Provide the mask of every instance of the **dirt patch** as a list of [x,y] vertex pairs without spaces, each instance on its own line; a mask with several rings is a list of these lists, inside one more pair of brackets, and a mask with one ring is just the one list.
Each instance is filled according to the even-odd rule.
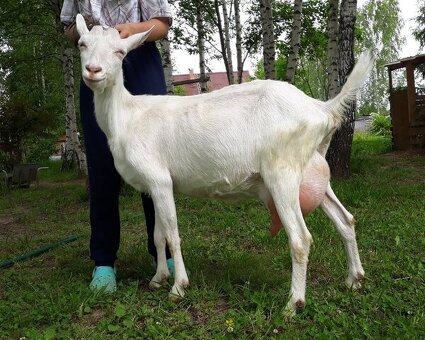
[[41,189],[42,187],[49,188],[60,187],[64,186],[75,185],[79,185],[83,186],[87,185],[87,183],[86,179],[79,179],[63,180],[57,181],[59,180],[49,180],[48,179],[40,181],[39,186]]
[[383,167],[391,167],[395,166],[400,168],[409,169],[414,169],[419,172],[418,175],[421,176],[425,173],[425,151],[415,151],[411,150],[407,151],[396,151],[384,154],[381,155],[382,159],[392,162]]
[[15,218],[11,216],[0,216],[0,237],[3,238],[22,236],[27,236],[35,234],[29,227],[16,222]]
[[418,158],[424,160],[425,160],[425,150],[406,150],[402,151],[394,151],[386,153],[381,155],[383,158],[391,158],[395,160],[409,160]]

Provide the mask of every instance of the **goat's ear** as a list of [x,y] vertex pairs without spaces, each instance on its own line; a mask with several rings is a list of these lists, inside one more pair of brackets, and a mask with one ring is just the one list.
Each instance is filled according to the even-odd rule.
[[124,39],[126,43],[127,47],[128,52],[129,51],[141,45],[148,37],[152,31],[154,27],[153,25],[148,31],[131,35],[128,37]]
[[76,24],[77,32],[79,33],[80,37],[88,33],[89,32],[89,28],[88,30],[84,17],[80,14],[77,14],[76,19]]

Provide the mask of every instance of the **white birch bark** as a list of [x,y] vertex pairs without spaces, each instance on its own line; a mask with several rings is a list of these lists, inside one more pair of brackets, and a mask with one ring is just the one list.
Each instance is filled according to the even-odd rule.
[[161,55],[162,59],[162,63],[164,74],[166,85],[167,93],[169,94],[173,94],[173,77],[172,72],[173,74],[173,68],[171,56],[170,45],[168,37],[164,37],[166,38],[161,39],[158,43],[160,47]]
[[262,30],[263,57],[265,76],[266,79],[275,79],[275,47],[273,27],[272,1],[273,0],[260,0],[260,10]]
[[328,57],[328,81],[329,85],[328,94],[328,99],[332,98],[339,93],[340,88],[338,68],[338,59],[339,55],[338,46],[338,14],[339,0],[330,0],[329,3],[328,33],[327,53]]
[[69,47],[62,46],[62,56],[61,60],[63,69],[65,89],[65,101],[66,111],[65,115],[66,129],[66,136],[65,149],[63,155],[64,157],[63,162],[69,164],[76,164],[80,172],[87,175],[87,169],[86,156],[82,148],[78,135],[75,107],[73,64],[74,66],[73,49]]
[[220,5],[219,0],[214,0],[214,6],[216,14],[216,25],[217,25],[220,42],[221,49],[221,53],[226,70],[227,77],[228,79],[228,83],[231,84],[233,76],[231,71],[229,67],[229,64],[227,56],[225,38],[221,16],[220,9]]
[[285,81],[293,84],[294,82],[295,73],[298,62],[299,51],[300,47],[301,18],[302,10],[302,0],[295,0],[293,8],[293,18],[290,43],[288,57],[287,68],[286,72]]
[[236,48],[237,70],[237,83],[242,83],[243,66],[242,53],[242,29],[240,13],[240,4],[239,0],[234,0],[235,19],[236,39]]
[[222,1],[222,6],[223,18],[224,28],[225,44],[228,63],[229,72],[230,74],[229,81],[229,85],[234,83],[233,67],[232,54],[231,46],[230,41],[230,33],[229,16],[227,8],[227,5],[225,0]]
[[[342,178],[346,178],[350,176],[351,172],[351,149],[354,131],[354,124],[355,102],[346,111],[346,117],[341,126],[334,135],[328,151],[327,157],[331,170],[332,177]],[[354,66],[354,47],[355,27],[357,4],[357,0],[342,0],[340,10],[339,33],[339,61],[338,65],[339,71],[339,81],[340,85],[344,84],[348,76],[351,72]]]
[[[205,35],[202,15],[201,5],[199,1],[196,1],[196,22],[198,35],[197,37],[197,41],[199,56],[199,60],[200,78],[204,80],[206,76],[205,51],[204,36]],[[206,93],[208,90],[206,81],[201,81],[199,84],[201,93]]]

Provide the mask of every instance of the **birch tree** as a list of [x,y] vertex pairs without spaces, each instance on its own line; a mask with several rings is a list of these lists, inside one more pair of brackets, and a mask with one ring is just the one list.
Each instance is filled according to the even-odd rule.
[[167,94],[173,94],[173,74],[172,76],[173,69],[171,55],[170,45],[168,37],[165,37],[158,42],[160,48],[162,63],[164,74],[166,86]]
[[62,55],[61,62],[63,67],[65,96],[65,106],[66,110],[65,117],[65,129],[66,135],[65,146],[62,155],[62,167],[63,169],[72,167],[74,164],[77,165],[80,172],[87,175],[87,170],[86,157],[79,139],[77,125],[76,112],[75,108],[74,85],[75,87],[73,70],[74,64],[73,52],[72,47],[62,46]]
[[57,33],[63,38],[59,40],[59,49],[61,53],[60,61],[61,61],[63,71],[65,95],[65,128],[66,136],[65,147],[62,154],[62,167],[65,168],[76,165],[82,174],[87,175],[87,163],[86,156],[79,138],[76,112],[75,107],[75,89],[74,72],[73,74],[74,66],[73,48],[68,44],[63,36],[63,26],[60,21],[60,15],[62,2],[59,0],[49,1],[50,8],[53,14],[54,15]]
[[229,12],[227,6],[227,4],[225,0],[223,0],[221,4],[223,14],[224,30],[225,46],[225,50],[227,58],[228,67],[227,67],[229,71],[228,74],[229,85],[233,84],[234,83],[233,68],[232,53],[231,44],[230,23],[229,25]]
[[205,49],[205,37],[204,22],[202,14],[201,4],[198,0],[194,4],[196,8],[196,16],[197,38],[197,43],[199,58],[199,67],[200,73],[199,75],[201,79],[200,85],[200,89],[201,93],[205,93],[208,91],[206,79],[206,72]]
[[218,1],[220,0],[214,0],[215,18],[216,27],[218,28],[218,33],[220,42],[222,58],[225,66],[228,83],[231,84],[233,83],[233,71],[230,67],[228,55],[226,48],[226,42],[225,33],[222,21],[222,18],[220,10],[221,5],[220,7],[221,2]]
[[262,34],[263,57],[265,76],[266,79],[276,79],[275,64],[275,43],[274,38],[273,15],[272,8],[273,0],[260,0],[261,30]]
[[[341,127],[337,130],[332,139],[327,155],[327,159],[331,169],[332,177],[343,178],[349,177],[351,172],[350,164],[352,143],[354,131],[354,121],[355,103],[352,103],[346,111],[346,115]],[[354,40],[357,4],[357,0],[342,0],[340,9],[339,30],[339,60],[338,64],[339,80],[340,85],[344,84],[354,65]]]
[[302,9],[302,0],[294,0],[293,11],[293,17],[291,33],[291,38],[289,48],[288,58],[287,63],[286,75],[284,80],[290,83],[294,84],[294,79],[296,68],[298,63],[298,59],[300,46],[301,19]]
[[237,70],[237,83],[242,83],[243,65],[243,61],[242,57],[243,53],[242,48],[242,29],[240,11],[240,4],[239,0],[234,0],[235,21],[236,39],[236,48]]
[[328,87],[328,99],[332,98],[338,94],[340,89],[339,77],[338,70],[338,56],[339,58],[338,49],[338,16],[339,0],[329,0],[328,32],[327,54],[328,58],[328,64],[327,68],[329,89]]

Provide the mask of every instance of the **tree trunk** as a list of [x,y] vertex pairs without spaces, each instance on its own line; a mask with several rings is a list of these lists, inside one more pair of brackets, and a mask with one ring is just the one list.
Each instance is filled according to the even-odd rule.
[[242,28],[240,14],[240,5],[239,0],[234,0],[235,16],[236,41],[236,45],[237,67],[237,83],[242,83],[243,68],[242,51]]
[[332,98],[338,94],[340,90],[339,76],[338,69],[338,56],[339,58],[338,49],[338,14],[339,0],[330,0],[329,3],[328,31],[327,56],[328,54],[328,82],[329,86],[328,91],[328,99]]
[[173,94],[173,74],[172,76],[173,68],[171,58],[170,44],[167,36],[159,41],[160,49],[161,51],[162,63],[166,85],[167,93],[169,94]]
[[228,62],[230,74],[229,80],[229,84],[233,84],[234,82],[233,67],[232,54],[230,40],[230,34],[229,15],[227,9],[227,5],[225,0],[223,0],[222,3],[223,18],[224,26],[225,43]]
[[273,23],[272,4],[272,0],[260,0],[260,10],[262,30],[263,48],[263,58],[265,74],[265,79],[275,79],[275,47],[274,36]]
[[65,128],[66,136],[65,147],[62,154],[63,158],[62,168],[71,167],[75,165],[78,167],[80,173],[88,176],[86,156],[79,140],[75,107],[75,102],[74,89],[75,85],[73,72],[74,68],[73,48],[64,43],[63,26],[60,20],[60,14],[63,2],[60,0],[52,0],[47,2],[54,16],[56,30],[60,38],[60,50],[61,54],[60,59],[64,76],[65,98],[65,109],[66,107],[65,120],[66,125]]
[[226,48],[226,41],[225,34],[223,30],[223,28],[220,11],[219,8],[219,2],[218,0],[214,0],[215,9],[217,18],[217,24],[218,28],[221,47],[221,52],[225,66],[229,85],[233,83],[233,77],[232,70],[230,69],[227,51]]
[[[197,38],[197,42],[199,55],[199,65],[200,73],[199,75],[201,79],[206,79],[205,54],[204,33],[205,35],[204,29],[201,5],[199,1],[195,1],[196,11],[196,22],[198,34]],[[199,84],[201,93],[206,93],[208,90],[206,81],[201,81]]]
[[63,51],[61,60],[63,69],[65,88],[65,97],[66,113],[65,117],[66,127],[66,136],[65,149],[63,155],[63,167],[70,167],[75,164],[81,173],[87,176],[87,168],[86,157],[78,137],[77,124],[74,100],[74,82],[73,67],[74,63],[73,54],[73,49],[70,47],[62,46]]
[[292,27],[291,38],[288,56],[288,60],[286,73],[285,80],[286,81],[293,84],[294,80],[295,73],[298,62],[298,58],[300,46],[301,19],[302,9],[302,0],[295,0],[293,8],[293,20]]
[[228,80],[228,83],[231,84],[233,76],[231,71],[229,67],[229,64],[227,56],[225,39],[225,35],[223,31],[223,27],[221,17],[219,2],[218,0],[214,0],[214,7],[215,9],[217,22],[216,22],[218,30],[221,48],[221,52],[225,66]]
[[[334,135],[327,154],[327,159],[331,169],[332,178],[348,178],[351,173],[350,163],[351,155],[351,150],[354,131],[354,124],[355,102],[346,111],[346,118],[341,127]],[[354,34],[356,15],[357,0],[342,0],[340,12],[339,33],[339,77],[340,85],[344,84],[354,65]]]

